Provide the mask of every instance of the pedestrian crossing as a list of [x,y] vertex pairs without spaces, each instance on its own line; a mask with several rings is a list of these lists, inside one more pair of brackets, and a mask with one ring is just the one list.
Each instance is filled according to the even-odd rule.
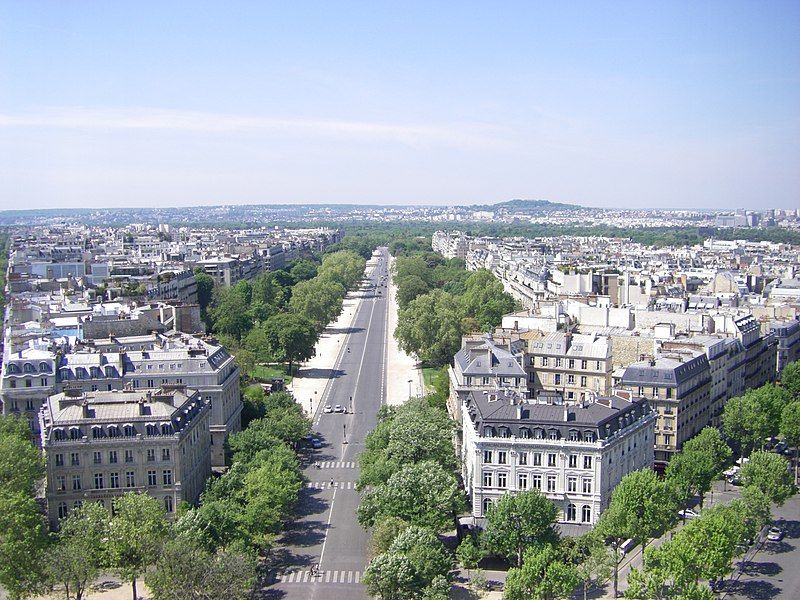
[[307,482],[306,487],[314,489],[319,489],[321,490],[335,488],[348,490],[356,488],[356,483],[352,481],[334,481],[332,485],[330,481],[315,481],[311,482]]
[[357,468],[358,464],[354,461],[318,461],[319,468],[326,469],[332,468],[335,469],[352,469]]
[[293,571],[286,573],[276,575],[276,583],[281,584],[317,583],[334,584],[359,584],[361,580],[362,571],[334,570],[323,570],[313,575],[308,569],[301,571]]

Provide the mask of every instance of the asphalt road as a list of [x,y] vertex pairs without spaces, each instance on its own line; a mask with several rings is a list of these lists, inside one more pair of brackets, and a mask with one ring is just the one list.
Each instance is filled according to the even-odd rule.
[[[345,600],[368,598],[361,581],[367,561],[368,536],[357,522],[356,511],[361,496],[354,487],[358,476],[358,457],[367,434],[375,427],[377,411],[384,402],[386,390],[387,324],[387,288],[381,284],[388,282],[388,253],[384,247],[379,263],[367,279],[376,289],[362,292],[352,325],[341,347],[333,371],[319,375],[330,378],[314,419],[314,429],[324,448],[312,452],[303,473],[310,483],[300,494],[297,517],[271,554],[271,576],[263,597],[267,598]],[[345,407],[346,413],[323,413],[324,405]],[[319,573],[316,577],[311,574],[311,566],[319,564]]]

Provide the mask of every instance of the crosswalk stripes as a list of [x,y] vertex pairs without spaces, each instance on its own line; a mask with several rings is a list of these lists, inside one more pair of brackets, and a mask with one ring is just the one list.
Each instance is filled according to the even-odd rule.
[[357,462],[353,461],[321,461],[317,463],[321,469],[327,469],[332,468],[337,469],[348,469],[357,468]]
[[356,485],[355,482],[350,481],[340,482],[334,482],[332,486],[329,481],[314,481],[312,482],[307,482],[306,487],[314,489],[327,489],[336,488],[346,490],[355,489]]
[[283,584],[317,583],[336,584],[360,584],[362,571],[334,570],[321,571],[314,575],[307,569],[302,571],[293,571],[286,573],[276,575],[276,583]]

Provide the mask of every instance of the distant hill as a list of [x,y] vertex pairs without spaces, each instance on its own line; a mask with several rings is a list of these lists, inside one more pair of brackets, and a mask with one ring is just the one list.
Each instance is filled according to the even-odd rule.
[[552,202],[545,200],[536,200],[514,199],[509,201],[488,205],[478,206],[472,207],[478,210],[489,210],[516,213],[539,213],[560,210],[578,209],[583,208],[578,205]]

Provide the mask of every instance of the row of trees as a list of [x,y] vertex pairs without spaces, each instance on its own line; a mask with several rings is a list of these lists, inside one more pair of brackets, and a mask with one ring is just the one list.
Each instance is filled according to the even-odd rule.
[[383,407],[380,412],[378,425],[367,437],[365,450],[360,457],[361,472],[357,486],[366,492],[358,509],[358,521],[371,531],[371,560],[366,570],[364,581],[370,593],[385,600],[420,598],[428,600],[447,600],[454,559],[436,534],[454,528],[457,515],[465,508],[465,499],[454,473],[457,464],[452,445],[453,424],[439,399],[415,398],[400,407]]
[[290,374],[294,363],[312,358],[315,344],[322,329],[340,313],[346,291],[355,287],[363,275],[365,264],[364,258],[350,250],[325,254],[320,264],[308,259],[297,260],[288,270],[277,270],[260,274],[251,281],[241,281],[231,287],[214,287],[212,278],[200,271],[196,273],[199,300],[208,325],[219,336],[222,343],[234,352],[243,373],[249,373],[259,362],[288,362]]
[[462,336],[466,332],[490,329],[500,324],[503,315],[513,311],[516,305],[514,299],[503,290],[502,283],[488,271],[482,270],[470,273],[465,270],[464,261],[459,259],[448,260],[435,253],[416,253],[396,258],[393,277],[396,284],[399,309],[399,320],[395,335],[401,348],[406,352],[415,354],[423,361],[434,366],[448,364],[460,347]]

